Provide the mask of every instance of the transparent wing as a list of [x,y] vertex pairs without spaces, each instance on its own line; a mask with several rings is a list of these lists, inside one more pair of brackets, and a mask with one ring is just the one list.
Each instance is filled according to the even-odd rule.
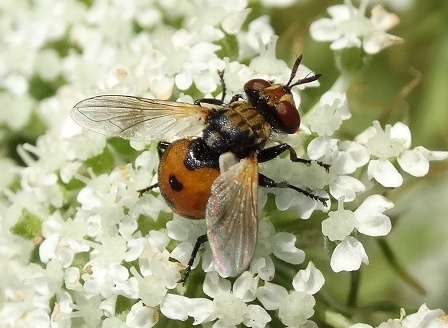
[[256,156],[252,156],[243,159],[237,164],[221,174],[213,184],[211,190],[211,195],[207,204],[206,212],[207,236],[219,271],[222,276],[237,276],[247,268],[254,252],[256,243],[258,223],[257,197],[258,179],[258,169]]
[[83,100],[74,106],[71,112],[72,119],[84,128],[109,136],[117,136],[129,139],[138,140],[169,139],[176,136],[187,135],[194,135],[203,129],[203,121],[209,109],[201,106],[192,104],[151,99],[130,96],[116,95],[101,95]]

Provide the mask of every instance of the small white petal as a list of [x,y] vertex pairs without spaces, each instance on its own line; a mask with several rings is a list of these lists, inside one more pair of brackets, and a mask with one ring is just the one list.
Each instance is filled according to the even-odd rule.
[[337,40],[331,43],[330,48],[330,49],[335,50],[340,50],[346,48],[354,48],[352,47],[360,48],[362,44],[362,42],[359,38],[355,33],[348,33]]
[[322,233],[326,236],[332,241],[339,240],[343,240],[352,232],[356,225],[356,215],[351,211],[343,209],[343,202],[340,198],[338,209],[334,211],[329,212],[329,217],[322,222]]
[[183,296],[172,294],[167,294],[160,306],[161,312],[168,318],[176,320],[185,321],[188,319],[188,305],[189,299]]
[[440,309],[430,310],[426,304],[422,304],[417,312],[409,315],[404,318],[402,322],[403,327],[413,327],[411,328],[417,327],[446,328],[448,325],[446,322],[442,322],[438,323],[434,322],[440,316],[444,315],[444,311]]
[[335,22],[339,23],[343,21],[345,21],[351,18],[351,14],[350,10],[353,9],[345,4],[339,4],[337,5],[331,6],[327,8],[327,12],[332,18]]
[[357,179],[350,176],[339,176],[334,183],[330,185],[330,192],[335,199],[340,199],[338,198],[344,197],[344,202],[352,202],[355,198],[357,193],[365,191],[365,187],[363,183]]
[[392,164],[391,162],[385,159],[380,159],[376,160],[370,160],[368,167],[368,173],[369,177],[372,177],[378,182],[385,187],[399,187],[403,183],[403,179],[401,175],[397,170]]
[[373,328],[372,326],[367,324],[362,323],[359,323],[352,325],[347,328]]
[[[176,246],[170,254],[171,258],[175,259],[184,265],[186,265],[190,259],[193,248],[193,245],[187,242],[182,242]],[[192,268],[194,269],[196,267],[199,262],[199,257],[196,257],[193,264]]]
[[417,177],[421,177],[427,174],[429,170],[429,162],[427,158],[420,152],[415,150],[408,150],[401,153],[397,160],[402,169],[406,172],[412,175]]
[[287,290],[283,287],[279,285],[266,282],[264,286],[258,288],[257,293],[257,297],[258,299],[266,310],[274,310],[278,309],[280,305],[288,295]]
[[246,302],[250,302],[254,300],[258,282],[258,277],[253,277],[249,271],[246,271],[240,275],[235,281],[233,287],[233,294],[239,298]]
[[349,236],[343,241],[337,245],[332,255],[330,263],[331,267],[334,272],[349,271],[359,270],[362,262],[368,265],[368,257],[362,244],[356,239],[353,237]]
[[316,268],[311,260],[305,270],[301,270],[295,275],[293,279],[292,284],[295,290],[298,291],[304,292],[308,294],[315,294],[321,289],[324,284],[325,280],[323,275],[321,271]]
[[241,10],[237,11],[236,11],[224,18],[222,22],[222,27],[225,32],[229,34],[235,34],[240,31],[242,25],[250,11],[250,9],[249,8]]
[[[356,171],[357,167],[357,164],[350,155],[349,153],[345,152],[339,152],[335,158],[334,158],[332,163],[331,165],[331,169],[338,173],[339,175],[350,174],[351,174]],[[370,160],[370,155],[369,158]]]
[[132,306],[130,311],[126,317],[126,323],[127,327],[135,327],[137,328],[150,327],[154,326],[157,322],[158,313],[156,308],[152,307],[144,306],[141,301]]
[[203,290],[205,294],[213,298],[220,294],[221,293],[226,293],[231,291],[231,284],[228,280],[220,278],[217,272],[211,272],[207,273],[204,281]]
[[213,303],[211,300],[202,298],[192,298],[189,302],[189,316],[194,318],[193,325],[196,325],[208,322],[217,319],[213,309]]
[[273,254],[278,258],[288,263],[295,264],[299,264],[303,262],[305,258],[305,254],[302,250],[298,249],[295,245],[296,240],[296,236],[290,233],[282,232],[278,232],[274,237],[274,249]]
[[252,305],[248,305],[248,310],[243,321],[243,323],[246,327],[261,328],[265,327],[267,323],[271,321],[271,317],[270,316],[264,308],[258,305],[256,305],[250,304]]
[[175,76],[175,83],[178,89],[179,88],[181,90],[185,90],[189,88],[193,82],[191,76],[187,74],[183,73],[180,73]]
[[308,145],[307,150],[307,154],[311,160],[317,160],[323,157],[329,153],[330,152],[335,152],[337,149],[337,142],[339,141],[328,136],[321,136],[312,140]]
[[233,293],[228,292],[226,293],[221,293],[214,298],[213,303],[213,307],[217,317],[229,326],[237,325],[241,323],[246,315],[248,310],[247,306],[245,302],[234,295]]
[[340,37],[340,33],[338,32],[334,23],[331,19],[327,18],[322,18],[313,22],[310,26],[310,33],[313,39],[320,41],[334,41]]
[[406,149],[409,149],[412,141],[411,132],[408,126],[405,124],[401,122],[397,122],[391,127],[390,132],[390,137],[396,139],[400,140]]
[[306,324],[308,318],[314,314],[314,307],[316,302],[313,296],[309,294],[301,292],[293,291],[282,301],[279,308],[278,315],[281,321],[286,325],[292,327],[299,327]]
[[387,235],[390,231],[392,226],[390,219],[385,215],[381,214],[373,215],[359,219],[357,221],[356,229],[360,232],[366,235],[373,236],[383,236]]
[[389,200],[383,196],[379,195],[372,195],[367,197],[354,213],[358,218],[364,216],[368,216],[377,213],[382,213],[385,211],[394,207],[394,204]]
[[337,105],[331,104],[322,104],[315,107],[314,110],[307,115],[307,119],[309,127],[311,130],[321,136],[331,136],[339,128],[342,123],[342,118],[340,113],[338,110]]
[[275,204],[276,208],[282,211],[288,210],[293,204],[294,200],[295,193],[291,192],[291,190],[285,188],[280,190],[276,191]]
[[354,141],[363,145],[366,145],[371,138],[375,137],[378,133],[377,129],[375,127],[371,126],[368,127],[354,138]]
[[379,53],[383,49],[388,47],[394,44],[401,43],[403,42],[403,39],[399,37],[386,33],[378,31],[373,33],[366,37],[363,41],[363,48],[367,54],[371,54],[371,55]]
[[395,14],[387,12],[381,5],[376,5],[376,6],[372,8],[371,15],[371,20],[372,22],[375,26],[383,31],[386,31],[397,25],[400,21],[398,16]]
[[267,257],[260,257],[257,259],[252,261],[251,264],[251,272],[256,273],[260,279],[264,280],[265,281],[270,281],[274,278],[275,270],[275,266],[272,260],[269,256],[265,256]]
[[424,147],[420,146],[418,146],[413,149],[416,151],[418,151],[422,153],[427,159],[431,161],[434,160],[444,160],[448,158],[448,151],[433,151],[429,150]]
[[350,141],[346,140],[348,141],[341,141],[338,146],[340,150],[345,152],[346,153],[350,154],[351,157],[356,164],[356,167],[360,167],[365,165],[366,164],[367,164],[370,159],[370,157],[365,146],[362,145],[356,142]]
[[349,119],[351,117],[351,113],[349,110],[347,99],[347,96],[345,92],[327,91],[321,97],[319,101],[322,105],[326,104],[331,105],[335,105],[342,119],[345,120]]

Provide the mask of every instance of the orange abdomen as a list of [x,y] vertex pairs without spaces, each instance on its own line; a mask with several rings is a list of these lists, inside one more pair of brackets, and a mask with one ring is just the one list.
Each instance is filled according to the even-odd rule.
[[204,218],[206,205],[210,195],[211,186],[220,173],[219,168],[201,167],[197,167],[192,169],[185,167],[185,159],[191,143],[191,139],[182,139],[174,142],[169,145],[164,152],[160,160],[158,174],[158,185],[162,195],[175,213],[190,219],[200,219]]

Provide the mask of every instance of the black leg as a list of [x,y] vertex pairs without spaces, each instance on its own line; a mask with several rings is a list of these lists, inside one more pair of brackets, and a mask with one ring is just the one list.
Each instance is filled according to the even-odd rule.
[[156,183],[154,184],[149,186],[138,190],[136,191],[139,193],[139,197],[141,197],[144,193],[149,191],[153,189],[158,187],[158,183]]
[[224,80],[224,70],[218,70],[218,73],[220,80],[222,88],[222,92],[221,103],[224,103],[226,92],[226,86]]
[[243,99],[243,98],[242,94],[236,94],[233,96],[232,97],[230,101],[230,103]]
[[[221,106],[224,104],[222,100],[221,99],[209,98],[203,98],[201,99],[195,100],[194,103],[196,105],[202,106],[202,104],[208,104],[216,106]],[[206,106],[205,106],[206,108],[208,107]]]
[[[312,160],[304,159],[298,157],[294,149],[289,145],[284,143],[270,147],[261,150],[257,157],[259,162],[265,162],[271,160],[286,151],[289,151],[289,157],[291,161],[309,164],[313,161]],[[320,166],[324,167],[327,173],[331,165],[316,161]]]
[[326,202],[330,199],[324,197],[318,196],[303,189],[290,184],[285,181],[281,182],[275,182],[275,181],[260,173],[259,174],[259,180],[258,182],[260,186],[268,188],[288,188],[296,191],[299,192],[312,199],[321,202],[324,206],[328,206]]
[[197,238],[197,239],[192,252],[188,263],[185,269],[184,273],[178,283],[183,283],[184,285],[191,271],[192,266],[199,250],[200,246],[208,240],[207,235],[202,235]]
[[[169,142],[163,141],[159,141],[157,145],[157,150],[159,159],[161,158],[163,154],[170,144]],[[153,184],[145,188],[136,191],[140,192],[139,193],[139,197],[141,197],[143,194],[144,193],[158,187],[158,183]]]
[[157,150],[159,159],[161,158],[163,154],[170,144],[169,142],[163,141],[159,141],[157,145]]

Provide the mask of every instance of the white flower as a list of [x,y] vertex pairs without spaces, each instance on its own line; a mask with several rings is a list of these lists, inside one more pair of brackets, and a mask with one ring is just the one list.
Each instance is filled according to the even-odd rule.
[[232,287],[230,281],[222,278],[215,272],[207,273],[204,283],[203,288],[205,294],[213,299],[211,300],[200,298],[195,299],[174,295],[167,295],[161,306],[161,312],[169,318],[185,321],[189,315],[195,319],[194,324],[200,324],[216,320],[213,327],[235,327],[241,323],[248,327],[264,327],[271,319],[269,315],[260,305],[245,304],[254,300],[258,282],[258,278],[254,277],[247,271],[236,279]]
[[[114,295],[118,294],[116,286],[121,286],[129,279],[129,273],[127,269],[121,265],[117,264],[111,264],[107,266],[89,265],[82,276],[84,283],[83,287],[86,294],[90,296],[100,295],[105,298],[108,298]],[[128,296],[125,292],[119,294]]]
[[334,134],[334,132],[338,130],[343,121],[347,120],[352,116],[348,108],[347,98],[345,92],[328,91],[322,95],[319,101],[319,104],[314,107],[312,111],[308,113],[305,117],[304,123],[309,125],[310,130],[316,133],[320,136],[330,136]]
[[355,237],[347,236],[343,241],[336,246],[331,257],[330,264],[331,267],[334,272],[349,271],[359,270],[361,263],[369,264],[368,257],[363,246]]
[[333,139],[328,136],[322,136],[314,139],[308,144],[307,153],[310,159],[316,160],[330,165],[329,172],[326,176],[325,184],[329,185],[329,190],[332,196],[337,199],[343,198],[346,203],[354,200],[357,194],[366,190],[363,183],[357,179],[349,175],[355,172],[357,168],[361,167],[368,162],[369,157],[365,147],[357,143],[349,141],[341,141]]
[[310,261],[307,266],[306,270],[299,270],[295,276],[293,277],[292,284],[295,290],[298,291],[303,292],[314,295],[323,287],[325,280],[322,272],[315,267],[314,263]]
[[57,258],[65,268],[69,267],[72,263],[75,254],[88,251],[89,247],[84,242],[84,238],[87,232],[86,222],[78,217],[71,219],[63,220],[57,212],[48,218],[42,225],[42,236],[45,238],[39,247],[39,254],[42,262],[46,263],[52,259]]
[[[262,279],[268,281],[273,279],[275,274],[275,267],[271,257],[272,254],[278,258],[288,263],[296,265],[302,263],[306,254],[295,246],[296,236],[290,233],[282,232],[276,232],[272,223],[268,220],[259,220],[258,234],[256,248],[248,270]],[[181,241],[170,254],[170,257],[177,259],[185,266],[189,259],[197,238],[207,232],[204,221],[197,222],[185,219],[175,215],[173,219],[167,223],[168,234],[171,238]],[[205,251],[202,254],[202,269],[206,272],[216,271],[212,254],[208,242],[204,244]],[[195,268],[200,258],[199,253],[196,257],[192,268]]]
[[249,23],[247,32],[242,31],[236,35],[239,43],[239,59],[249,58],[261,53],[265,49],[265,45],[269,43],[271,39],[274,34],[274,31],[270,23],[270,17],[266,15],[255,19]]
[[330,49],[335,50],[340,50],[345,48],[358,47],[362,47],[367,54],[375,54],[387,47],[393,44],[402,42],[402,38],[386,33],[390,29],[399,23],[399,18],[394,14],[389,13],[380,5],[375,6],[372,10],[370,19],[365,16],[366,8],[369,0],[362,0],[359,8],[355,8],[350,0],[346,0],[344,4],[332,6],[327,9],[328,14],[332,17],[319,19],[311,24],[310,28],[310,32],[313,38],[319,41],[331,41]]
[[[381,323],[377,328],[444,328],[448,327],[448,322],[446,319],[446,315],[443,310],[439,309],[434,310],[430,310],[426,305],[427,304],[422,304],[417,312],[407,316],[403,309],[401,310],[401,319],[390,319],[386,322]],[[372,326],[367,324],[361,323],[356,324],[352,325],[348,328],[373,328]]]
[[103,315],[103,311],[101,308],[101,296],[96,296],[88,298],[83,294],[77,293],[79,294],[75,294],[75,300],[72,306],[74,310],[70,317],[74,318],[78,317],[83,319],[88,326],[97,326],[101,323],[101,319]]
[[153,307],[145,306],[141,300],[132,306],[129,312],[126,317],[126,327],[144,328],[153,326],[157,323],[159,315],[158,311],[159,311],[157,307]]
[[[328,198],[327,193],[323,189],[333,178],[324,167],[314,162],[309,165],[301,163],[293,162],[288,158],[276,158],[266,163],[260,164],[260,171],[267,176],[275,181],[280,182],[286,181],[291,185],[298,187],[304,190],[308,190],[319,197]],[[288,188],[259,188],[259,192],[261,199],[260,203],[263,204],[266,196],[265,193],[271,193],[275,195],[275,204],[277,208],[282,211],[289,209],[295,210],[300,218],[304,219],[308,219],[315,210],[327,211],[330,205],[329,201],[325,204],[315,200],[296,190]]]
[[[190,258],[194,246],[198,237],[207,233],[204,220],[197,221],[186,219],[175,214],[172,219],[166,225],[167,229],[167,233],[170,238],[179,242],[169,256],[179,261],[182,265],[186,266]],[[207,268],[211,266],[212,256],[211,252],[207,244],[205,246],[206,250],[203,256],[202,266],[205,272],[212,270]],[[196,267],[199,262],[201,253],[199,252],[196,257],[193,264],[192,269],[196,268]]]
[[433,328],[444,328],[448,327],[448,323],[446,319],[441,318],[445,313],[441,309],[431,310],[425,305],[427,304],[422,304],[417,312],[413,314],[408,315],[403,319],[402,323],[403,327],[410,328],[424,327]]
[[254,300],[258,281],[258,278],[254,278],[249,272],[246,272],[236,279],[232,289],[230,282],[219,277],[217,273],[208,273],[204,282],[204,292],[209,296],[213,298],[213,307],[215,315],[218,319],[215,325],[219,326],[221,324],[232,326],[242,323],[252,323],[252,327],[263,326],[271,320],[270,316],[263,308],[258,305],[247,305],[246,302],[250,302]]
[[318,291],[323,285],[324,281],[322,273],[314,267],[314,265],[310,262],[306,270],[300,270],[293,279],[293,284],[294,290],[289,292],[282,286],[267,282],[263,286],[258,288],[256,296],[267,310],[278,310],[278,315],[281,321],[286,325],[292,327],[301,327],[312,322],[307,320],[314,314],[315,299],[312,295]]
[[368,258],[362,245],[357,239],[349,236],[354,229],[366,235],[375,236],[383,236],[388,234],[391,229],[391,223],[389,218],[383,214],[384,211],[393,207],[393,203],[382,196],[378,195],[372,195],[365,199],[364,201],[354,212],[344,209],[343,204],[343,199],[339,199],[338,204],[338,210],[329,212],[329,218],[322,222],[322,233],[332,241],[343,241],[336,246],[330,262],[332,269],[336,272],[343,271],[350,271],[359,269],[361,262],[368,263]]
[[403,178],[391,161],[396,160],[402,169],[406,172],[414,176],[420,177],[426,175],[429,169],[429,160],[443,160],[448,158],[448,152],[438,151],[431,151],[421,146],[411,149],[411,135],[409,127],[399,121],[392,126],[387,124],[383,131],[378,121],[374,121],[373,125],[357,136],[355,140],[364,145],[369,153],[375,158],[370,161],[368,167],[368,174],[370,178],[373,178],[382,185],[386,187],[399,187],[403,182]]
[[161,312],[168,318],[183,321],[187,320],[189,316],[194,317],[194,325],[196,325],[211,321],[216,319],[216,315],[214,313],[212,304],[212,300],[207,299],[203,298],[189,298],[184,296],[172,294],[168,294],[164,299],[160,307]]
[[266,281],[271,281],[274,277],[275,271],[275,267],[270,255],[273,254],[278,258],[288,263],[296,265],[303,263],[306,254],[295,246],[296,236],[290,233],[284,232],[275,233],[275,229],[272,223],[267,220],[259,220],[259,230],[257,244],[255,252],[251,261],[250,271]]

